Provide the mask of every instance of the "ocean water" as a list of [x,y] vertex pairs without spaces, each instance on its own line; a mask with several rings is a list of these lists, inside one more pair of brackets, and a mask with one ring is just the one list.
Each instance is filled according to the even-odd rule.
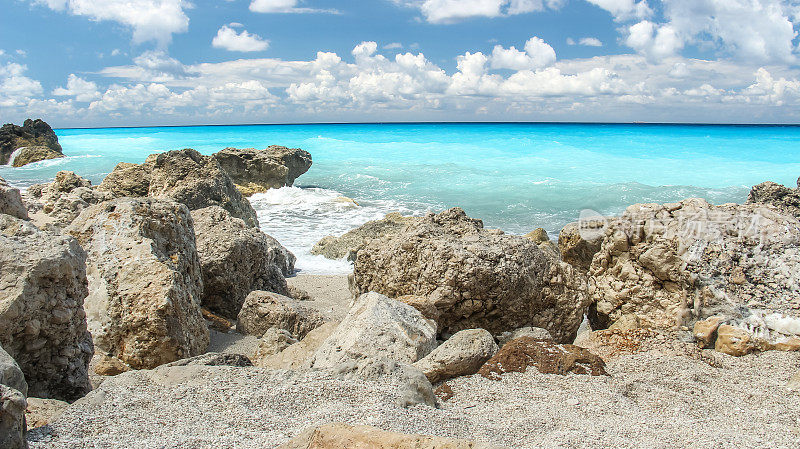
[[[590,209],[605,215],[621,213],[628,205],[640,202],[669,202],[691,197],[702,197],[715,204],[745,201],[750,186],[768,180],[794,187],[800,172],[800,126],[763,126],[637,125],[599,124],[348,124],[344,125],[278,125],[56,130],[67,157],[18,168],[0,166],[0,176],[20,187],[52,179],[58,170],[72,170],[97,184],[119,162],[141,162],[151,153],[190,147],[208,155],[228,146],[263,148],[273,143],[311,151],[314,166],[291,186],[251,197],[263,230],[280,241],[298,256],[297,268],[306,273],[339,273],[349,271],[349,263],[309,255],[310,247],[324,235],[336,235],[393,211],[416,215],[460,205],[470,216],[483,219],[485,225],[520,235],[542,226],[554,239],[562,226],[577,219],[581,210]],[[342,196],[354,199],[358,205],[342,200]]]

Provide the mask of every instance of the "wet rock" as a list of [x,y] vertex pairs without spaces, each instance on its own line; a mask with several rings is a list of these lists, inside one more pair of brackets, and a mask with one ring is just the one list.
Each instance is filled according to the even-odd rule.
[[62,153],[45,146],[28,146],[17,149],[14,159],[12,163],[13,167],[21,167],[32,163],[52,159],[61,158],[65,157]]
[[[41,155],[48,159],[55,157],[63,157],[62,150],[56,135],[48,124],[40,119],[33,120],[27,119],[22,126],[10,124],[4,124],[0,130],[0,165],[11,165],[18,167],[22,165],[22,160],[17,164],[17,157],[9,164],[9,160],[13,153],[20,148],[35,147],[42,147],[48,150],[45,154],[42,150]],[[29,156],[25,158],[26,163],[42,160]]]
[[209,333],[200,310],[202,283],[199,258],[197,254],[191,216],[186,206],[172,201],[146,198],[121,198],[92,206],[86,210],[64,231],[78,239],[88,253],[89,293],[85,306],[95,344],[99,352],[116,357],[134,369],[147,369],[203,353],[209,345]]
[[585,349],[571,344],[560,344],[526,337],[522,337],[507,343],[499,352],[481,367],[479,374],[486,378],[496,380],[500,378],[502,374],[509,372],[525,372],[528,367],[534,367],[543,374],[556,374],[565,375],[569,373],[595,375],[606,375],[605,364],[601,358]]
[[490,333],[483,329],[474,329],[459,331],[419,361],[415,362],[413,366],[421,370],[431,383],[437,383],[448,379],[477,373],[481,366],[498,351],[498,347]]
[[311,154],[301,149],[292,149],[282,146],[272,145],[264,150],[228,148],[222,150],[212,156],[232,179],[243,195],[247,196],[273,188],[292,186],[296,178],[308,171],[312,164]]

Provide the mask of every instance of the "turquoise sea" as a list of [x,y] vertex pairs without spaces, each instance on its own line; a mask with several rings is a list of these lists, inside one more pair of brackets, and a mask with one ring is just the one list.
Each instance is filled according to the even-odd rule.
[[[794,186],[800,173],[800,126],[736,126],[597,124],[318,124],[296,125],[212,126],[56,130],[67,158],[15,168],[0,165],[0,176],[20,187],[52,179],[58,170],[71,170],[97,183],[119,162],[141,162],[151,153],[191,147],[207,155],[229,146],[263,148],[273,143],[311,151],[314,162],[310,171],[297,180],[295,187],[274,190],[250,198],[260,217],[262,228],[298,255],[298,269],[313,273],[338,273],[350,269],[345,261],[329,261],[309,255],[310,247],[322,236],[343,232],[392,211],[417,214],[459,206],[489,226],[520,234],[543,226],[553,238],[564,224],[577,220],[580,211],[588,208],[603,214],[615,214],[636,202],[670,202],[689,197],[703,197],[713,203],[744,202],[750,186],[768,180]],[[342,195],[356,200],[358,207],[341,199]]]

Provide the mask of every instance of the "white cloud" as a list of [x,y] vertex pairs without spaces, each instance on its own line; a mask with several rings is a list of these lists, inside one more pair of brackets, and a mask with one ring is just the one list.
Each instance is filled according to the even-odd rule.
[[579,40],[579,44],[585,46],[598,47],[602,47],[603,45],[602,41],[594,37],[584,37]]
[[0,107],[9,107],[22,105],[26,103],[33,97],[43,93],[43,88],[39,82],[24,75],[28,67],[15,63],[8,63],[4,65],[0,65]]
[[252,34],[245,30],[238,33],[231,27],[224,25],[218,30],[217,35],[212,39],[212,47],[225,49],[229,51],[246,52],[253,52],[266,50],[269,46],[269,42],[265,40],[258,35]]
[[587,0],[588,2],[597,6],[609,12],[617,21],[637,18],[640,19],[645,18],[653,14],[652,9],[648,5],[646,0],[637,1],[633,0]]
[[652,60],[656,61],[673,55],[684,47],[684,42],[679,36],[676,30],[670,25],[663,25],[659,26],[649,21],[645,20],[633,25],[628,28],[629,34],[625,42],[628,46],[645,55]]
[[499,45],[494,46],[491,58],[491,68],[496,69],[526,70],[543,68],[552,65],[556,60],[556,54],[552,47],[537,37],[533,37],[524,44],[525,52],[519,51],[513,46],[507,49]]
[[126,25],[133,29],[133,42],[138,43],[149,41],[154,41],[163,47],[171,41],[172,34],[186,32],[188,28],[189,20],[184,10],[191,7],[191,3],[187,0],[128,0],[122,1],[100,0],[31,0],[36,3],[45,5],[57,11],[65,10],[75,16],[84,16],[96,21],[113,21]]
[[60,87],[55,89],[52,93],[57,96],[70,96],[74,97],[76,101],[83,102],[89,102],[96,99],[100,96],[96,83],[85,80],[71,73],[68,78],[67,87],[65,88]]
[[252,0],[249,9],[254,12],[265,13],[318,13],[339,14],[338,10],[332,9],[320,9],[304,7],[299,7],[300,0]]
[[385,45],[381,48],[388,50],[397,49],[401,49],[403,48],[403,44],[397,42],[393,42]]
[[431,23],[451,23],[470,18],[479,17],[486,17],[490,18],[515,15],[541,11],[547,8],[558,9],[564,4],[566,0],[392,0],[399,5],[419,9],[427,21]]

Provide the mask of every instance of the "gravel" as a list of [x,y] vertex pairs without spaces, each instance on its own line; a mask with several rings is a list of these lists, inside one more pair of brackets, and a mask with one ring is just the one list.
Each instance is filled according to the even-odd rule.
[[703,359],[650,352],[622,356],[607,363],[610,376],[544,375],[532,370],[526,373],[507,373],[499,382],[472,375],[448,381],[456,396],[437,409],[421,405],[405,408],[396,405],[400,388],[389,379],[378,382],[348,380],[320,371],[297,372],[256,368],[209,367],[177,367],[126,373],[106,381],[100,388],[71,406],[58,420],[29,434],[31,448],[274,448],[307,427],[335,421],[376,426],[387,430],[471,439],[516,448],[550,447],[559,448],[672,448],[695,447],[736,448],[797,448],[800,437],[800,393],[787,388],[788,381],[800,368],[800,354],[776,351],[736,358],[709,351]]

